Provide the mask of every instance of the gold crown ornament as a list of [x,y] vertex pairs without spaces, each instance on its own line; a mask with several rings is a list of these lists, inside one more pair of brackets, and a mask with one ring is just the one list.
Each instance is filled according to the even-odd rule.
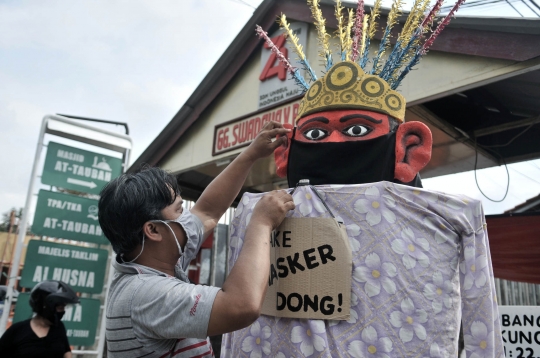
[[297,120],[307,115],[317,112],[334,109],[362,109],[387,114],[403,122],[405,114],[405,98],[398,92],[391,89],[389,84],[376,75],[369,75],[363,72],[362,68],[357,63],[350,61],[343,61],[332,66],[326,75],[311,84],[300,104]]
[[326,32],[325,22],[318,0],[307,0],[318,32],[319,54],[325,62],[325,73],[319,80],[309,64],[297,37],[292,31],[285,15],[280,15],[279,24],[286,34],[298,57],[298,62],[309,75],[309,83],[272,42],[268,35],[260,26],[256,25],[256,32],[269,46],[305,94],[301,102],[296,121],[307,115],[321,111],[337,109],[363,109],[390,115],[400,122],[404,122],[406,102],[405,98],[396,90],[404,78],[426,53],[433,43],[435,39],[449,22],[464,0],[457,0],[451,11],[434,26],[435,21],[444,0],[437,0],[429,12],[430,0],[416,0],[392,49],[390,42],[391,31],[401,14],[402,0],[394,0],[387,21],[379,47],[374,57],[369,58],[369,45],[375,34],[382,0],[376,0],[373,8],[369,15],[364,13],[364,0],[358,0],[356,15],[354,9],[348,9],[346,18],[343,14],[344,10],[340,0],[336,0],[335,13],[338,25],[336,36],[340,40],[338,49],[341,61],[334,65],[329,43],[330,35]]

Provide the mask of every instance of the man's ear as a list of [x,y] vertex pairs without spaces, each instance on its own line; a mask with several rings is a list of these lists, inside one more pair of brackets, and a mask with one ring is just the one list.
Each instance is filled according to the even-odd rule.
[[[287,173],[288,158],[290,146],[291,138],[292,140],[293,131],[286,134],[287,138],[286,142],[275,149],[274,154],[275,163],[277,168],[276,172],[279,177],[286,177]],[[293,129],[293,126],[289,124],[284,124],[283,126],[288,129]]]
[[158,229],[156,223],[151,221],[147,221],[143,226],[143,232],[145,237],[149,240],[158,242],[162,240],[162,236]]
[[404,123],[398,126],[396,137],[396,145],[395,150],[396,158],[394,178],[404,183],[413,181],[418,172],[426,166],[431,159],[432,147],[432,134],[429,128],[421,122],[414,121]]

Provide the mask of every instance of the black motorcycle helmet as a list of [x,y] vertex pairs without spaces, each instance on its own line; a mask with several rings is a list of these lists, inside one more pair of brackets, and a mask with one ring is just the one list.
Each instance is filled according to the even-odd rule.
[[55,280],[46,280],[36,285],[32,290],[30,296],[29,303],[33,311],[47,319],[54,324],[57,324],[60,319],[56,313],[56,307],[60,305],[75,304],[80,302],[78,297],[73,289],[64,282]]

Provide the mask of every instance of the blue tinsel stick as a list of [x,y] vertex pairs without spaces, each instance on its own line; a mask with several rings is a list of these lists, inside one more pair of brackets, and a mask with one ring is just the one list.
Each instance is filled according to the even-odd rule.
[[325,72],[328,72],[329,70],[333,65],[333,61],[332,56],[330,53],[327,53],[326,56],[326,67]]
[[300,60],[300,62],[303,66],[304,70],[305,70],[309,73],[310,77],[310,81],[313,82],[317,80],[317,77],[313,70],[309,64],[307,58],[303,60]]
[[[409,40],[407,44],[402,50],[397,52],[395,59],[392,55],[394,51],[392,53],[387,64],[386,63],[382,72],[381,70],[381,77],[385,80],[390,79],[392,75],[400,66],[403,59],[413,46],[415,42],[421,34],[421,31],[419,27],[414,33]],[[399,48],[401,43],[399,40],[394,49]],[[414,48],[419,49],[419,45]]]
[[400,48],[401,50],[401,42],[402,41],[398,40],[391,52],[388,59],[384,65],[383,68],[379,74],[379,75],[382,79],[387,80],[387,78],[394,68],[398,65],[399,61],[398,60],[401,53]]
[[421,49],[418,49],[415,55],[411,60],[409,63],[400,74],[398,78],[391,86],[393,90],[397,89],[401,82],[404,78],[411,70],[413,67],[417,65],[422,55],[423,55]]
[[299,72],[298,69],[294,69],[294,71],[292,74],[295,81],[298,86],[302,87],[304,93],[305,92],[309,89],[309,86]]
[[383,35],[383,37],[380,44],[378,52],[375,58],[374,59],[372,68],[370,72],[370,74],[374,74],[377,68],[378,63],[386,46],[390,33],[390,28],[391,27],[387,26]]
[[364,71],[365,71],[365,67],[367,63],[369,54],[370,37],[367,37],[362,57],[359,62],[359,64]]

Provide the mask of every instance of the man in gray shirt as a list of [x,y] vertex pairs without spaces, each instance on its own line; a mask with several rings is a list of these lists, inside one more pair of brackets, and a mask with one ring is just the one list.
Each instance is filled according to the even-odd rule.
[[183,211],[180,190],[174,176],[157,168],[149,168],[134,174],[125,174],[109,183],[102,191],[99,203],[99,222],[117,255],[113,265],[116,271],[109,293],[107,308],[106,337],[109,357],[212,357],[213,353],[207,336],[225,333],[246,327],[258,318],[266,290],[269,273],[269,238],[272,230],[280,224],[288,211],[294,209],[292,197],[284,191],[274,191],[264,196],[254,210],[247,229],[242,253],[221,288],[190,284],[186,272],[189,263],[197,254],[205,238],[210,234],[220,218],[238,194],[253,164],[259,159],[269,155],[286,140],[287,129],[274,122],[268,122],[250,146],[239,155],[223,172],[210,183],[192,209]]

